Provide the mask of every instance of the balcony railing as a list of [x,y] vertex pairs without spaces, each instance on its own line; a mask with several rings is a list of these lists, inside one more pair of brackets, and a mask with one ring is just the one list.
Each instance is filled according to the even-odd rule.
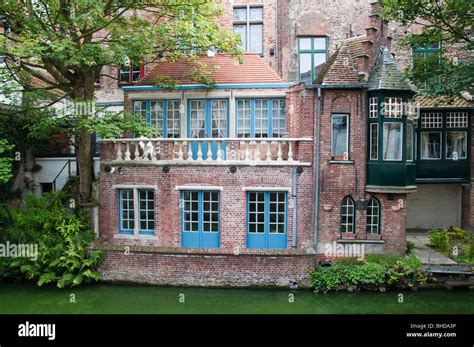
[[180,165],[210,164],[217,165],[305,165],[309,165],[311,160],[312,138],[132,138],[130,139],[108,140],[101,140],[102,145],[101,150],[103,160],[116,163],[132,163],[141,165],[154,164],[163,165],[167,164]]

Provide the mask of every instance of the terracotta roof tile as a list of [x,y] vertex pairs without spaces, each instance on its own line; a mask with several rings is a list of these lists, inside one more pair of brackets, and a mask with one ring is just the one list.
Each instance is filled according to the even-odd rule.
[[[199,58],[199,62],[207,65],[211,71],[211,76],[217,84],[248,83],[281,83],[285,81],[269,66],[265,62],[258,54],[244,54],[242,65],[234,58],[228,55],[217,54],[213,57],[203,56]],[[159,77],[161,78],[165,77],[174,79],[178,84],[201,84],[190,79],[187,74],[193,70],[193,66],[189,64],[187,58],[181,58],[174,62],[161,62],[156,64],[141,80],[136,83],[138,85],[145,85],[154,84],[155,79]]]
[[418,96],[416,99],[418,106],[422,108],[444,108],[442,107],[449,108],[460,107],[464,108],[474,106],[469,101],[461,97],[448,97],[444,96],[435,98],[431,98],[424,96]]

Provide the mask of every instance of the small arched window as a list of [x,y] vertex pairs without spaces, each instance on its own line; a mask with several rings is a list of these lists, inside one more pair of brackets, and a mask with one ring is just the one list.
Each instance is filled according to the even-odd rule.
[[381,214],[380,205],[379,201],[375,198],[371,198],[368,204],[367,211],[366,231],[370,234],[379,234],[380,232],[380,220]]
[[348,196],[343,199],[341,205],[341,233],[354,233],[355,231],[355,205],[354,200],[350,197]]

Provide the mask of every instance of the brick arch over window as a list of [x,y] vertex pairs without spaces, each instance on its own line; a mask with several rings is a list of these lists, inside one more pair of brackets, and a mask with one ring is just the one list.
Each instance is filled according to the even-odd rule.
[[180,185],[178,186],[185,185],[219,185],[220,182],[218,178],[210,177],[199,177],[198,179],[194,179],[191,177],[181,177],[176,180],[176,185]]
[[350,96],[342,95],[336,95],[332,100],[331,102],[330,109],[332,113],[345,113],[350,114],[351,112],[351,106],[353,101],[351,97]]
[[253,178],[245,179],[245,186],[281,186],[286,187],[291,185],[291,181],[292,180],[278,177],[261,177],[259,178]]
[[354,199],[350,196],[346,196],[341,200],[340,211],[340,232],[344,234],[351,234],[355,233],[356,225],[356,208]]

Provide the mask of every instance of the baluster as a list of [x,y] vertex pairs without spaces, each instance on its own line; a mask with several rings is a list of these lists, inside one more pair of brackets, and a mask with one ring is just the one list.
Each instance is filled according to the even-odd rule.
[[256,145],[255,151],[255,155],[254,160],[258,162],[259,161],[261,160],[260,145],[261,141],[257,140],[256,142],[255,140],[255,147]]
[[292,141],[288,141],[288,161],[293,161],[293,143]]
[[276,142],[278,143],[277,160],[277,161],[281,161],[283,160],[282,157],[282,145],[281,147],[282,142],[280,141]]
[[127,141],[126,143],[126,147],[125,158],[123,159],[127,160],[131,160],[130,144],[131,143]]
[[202,141],[198,141],[198,147],[197,160],[201,160],[203,159],[202,152]]
[[[178,147],[179,145],[178,154],[178,160],[183,160],[183,151],[182,146],[183,146],[183,142],[182,141],[178,141]],[[187,143],[185,142],[184,142],[185,145]],[[173,145],[174,147],[174,143],[173,141]]]
[[217,161],[222,161],[222,157],[223,151],[224,141],[220,140],[218,140],[217,143],[218,150],[217,151]]
[[139,142],[141,141],[136,141],[135,144],[134,159],[135,160],[140,160],[139,155]]
[[[147,146],[150,157],[149,161],[153,161],[155,160],[154,156],[155,150],[155,146],[156,142],[154,141],[148,141]],[[148,157],[148,152],[147,154],[147,159]]]
[[267,140],[266,142],[267,146],[266,161],[272,161],[271,148],[271,142]]
[[250,162],[250,151],[249,147],[250,145],[250,141],[244,141],[245,147],[245,156],[244,160],[248,162],[249,160]]
[[192,150],[192,141],[190,141],[189,144],[187,142],[188,147],[187,160],[191,161],[192,159],[193,161]]
[[123,159],[122,156],[121,143],[120,141],[118,142],[117,143],[118,148],[117,153],[117,160],[121,160]]
[[207,141],[208,146],[207,155],[207,161],[212,161],[212,141]]

